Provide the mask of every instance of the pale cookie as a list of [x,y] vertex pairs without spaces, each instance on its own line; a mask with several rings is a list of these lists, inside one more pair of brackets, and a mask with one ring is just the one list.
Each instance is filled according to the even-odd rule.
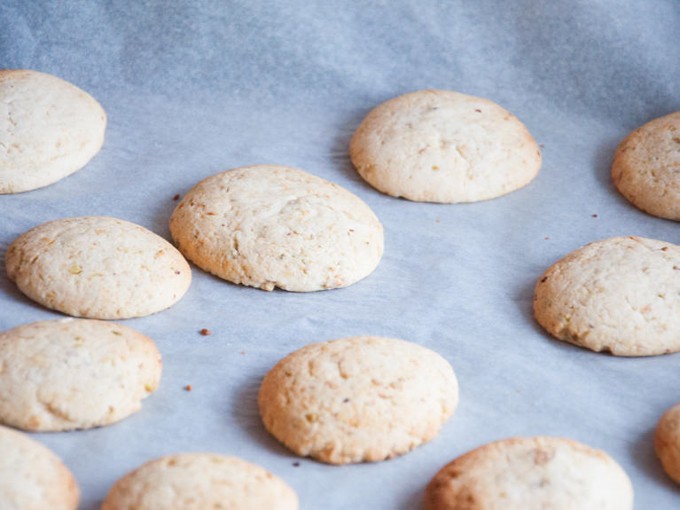
[[622,468],[606,453],[571,440],[552,437],[531,437],[527,438],[513,438],[491,443],[476,449],[458,458],[440,470],[428,485],[425,495],[425,510],[633,510],[633,490],[631,482]]
[[259,392],[260,415],[267,430],[297,455],[308,456],[333,464],[382,461],[405,453],[435,437],[445,422],[451,417],[458,403],[458,383],[451,365],[438,354],[424,347],[406,341],[388,338],[364,336],[311,344],[287,356],[266,375]]
[[612,178],[615,185],[624,197],[641,210],[656,216],[673,220],[680,221],[680,111],[650,121],[628,135],[621,143],[616,152],[612,167]]
[[680,404],[677,404],[666,412],[661,418],[656,429],[654,444],[656,452],[666,472],[676,483],[680,484]]
[[540,278],[536,286],[533,307],[536,320],[554,337],[598,352],[603,351],[622,356],[649,356],[680,351],[680,246],[665,242],[637,237],[617,237],[591,243],[571,253],[550,267]]
[[297,494],[284,481],[262,468],[235,457],[228,457],[211,453],[186,453],[166,456],[149,462],[117,481],[108,494],[100,510],[205,510],[209,509],[232,510],[297,510],[299,506]]
[[92,428],[117,422],[141,409],[141,401],[157,388],[161,374],[161,355],[153,341],[135,330],[115,323],[82,319],[64,319],[31,323],[0,333],[0,422],[22,429],[34,431],[58,431]]
[[73,316],[100,319],[119,319],[149,315],[172,306],[186,293],[191,281],[191,271],[187,262],[175,247],[156,234],[136,224],[109,217],[77,217],[57,220],[43,224],[28,231],[15,240],[7,251],[5,263],[8,276],[26,296],[47,307]]
[[356,196],[337,185],[295,168],[263,165],[235,169],[206,178],[191,189],[178,205],[170,220],[171,233],[182,253],[197,266],[230,282],[270,290],[276,288],[301,292],[322,290],[348,286],[369,275],[377,266],[382,256],[384,243],[382,225],[368,206]]
[[0,510],[77,510],[79,501],[80,492],[76,481],[70,471],[52,451],[23,433],[0,426]]
[[88,94],[70,83],[51,75],[31,70],[0,70],[0,194],[17,193],[47,186],[81,169],[98,153],[103,143],[106,124],[106,114],[98,102]]
[[528,184],[537,174],[541,165],[541,153],[535,141],[523,123],[512,114],[492,101],[455,92],[439,90],[423,90],[399,96],[381,104],[372,110],[361,123],[351,139],[350,152],[351,159],[359,174],[374,187],[383,193],[416,201],[449,203],[472,202],[494,198],[516,190]]

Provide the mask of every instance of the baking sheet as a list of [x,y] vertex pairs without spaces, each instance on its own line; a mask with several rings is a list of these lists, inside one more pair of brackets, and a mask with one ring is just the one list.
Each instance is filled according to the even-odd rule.
[[[619,196],[608,178],[613,150],[624,135],[644,122],[680,108],[680,3],[674,0],[648,2],[436,1],[279,2],[157,1],[101,3],[8,0],[0,4],[0,66],[48,71],[73,82],[97,97],[110,115],[105,148],[85,169],[46,189],[0,198],[0,246],[3,254],[16,236],[42,222],[66,216],[110,215],[138,223],[166,237],[175,193],[183,194],[201,178],[233,167],[267,162],[296,166],[344,186],[369,203],[387,231],[385,257],[373,276],[349,288],[312,294],[272,293],[228,284],[195,268],[190,292],[173,309],[124,323],[156,339],[165,359],[162,385],[139,413],[114,426],[82,432],[34,435],[62,456],[82,486],[82,509],[95,510],[115,479],[153,457],[177,451],[213,451],[242,457],[272,470],[297,489],[303,509],[418,509],[426,483],[442,465],[479,444],[515,435],[546,434],[568,436],[609,452],[632,476],[638,508],[668,509],[680,506],[680,493],[663,473],[653,454],[652,431],[663,410],[680,400],[677,355],[629,360],[600,355],[551,340],[531,319],[532,286],[543,270],[563,255],[587,242],[615,235],[639,235],[678,243],[678,224],[644,215]],[[461,406],[436,440],[401,458],[377,464],[334,467],[295,458],[264,431],[257,414],[256,395],[260,380],[279,358],[307,343],[358,334],[392,335],[420,343],[443,354],[455,367],[461,386]],[[538,178],[526,188],[493,201],[463,205],[418,204],[381,195],[364,183],[353,170],[346,151],[351,133],[371,107],[395,95],[424,88],[443,88],[491,98],[521,117],[543,148],[544,164]],[[25,299],[3,274],[0,278],[0,326],[4,329],[31,321],[61,317]],[[214,334],[201,337],[199,329],[208,327]]]

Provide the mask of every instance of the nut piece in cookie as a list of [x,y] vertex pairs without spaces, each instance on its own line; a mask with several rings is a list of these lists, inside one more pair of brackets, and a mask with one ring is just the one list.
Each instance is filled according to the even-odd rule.
[[416,344],[392,338],[364,336],[311,344],[285,357],[266,375],[259,392],[260,415],[267,430],[297,455],[309,456],[326,463],[337,464],[382,461],[405,453],[435,437],[443,425],[452,415],[458,403],[458,383],[451,365],[437,353]]

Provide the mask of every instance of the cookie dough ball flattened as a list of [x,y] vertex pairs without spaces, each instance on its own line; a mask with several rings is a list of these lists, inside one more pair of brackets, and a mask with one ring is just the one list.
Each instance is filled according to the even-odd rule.
[[680,111],[653,120],[634,131],[622,141],[616,152],[612,168],[612,178],[615,185],[624,197],[641,210],[659,217],[680,221]]
[[446,420],[453,414],[458,402],[458,384],[451,365],[438,354],[421,346],[401,340],[378,337],[354,337],[309,345],[285,357],[265,377],[259,393],[260,414],[267,430],[296,454],[311,457],[330,464],[382,461],[403,454],[435,437]]
[[551,437],[534,437],[509,439],[488,444],[458,458],[440,470],[428,485],[425,495],[425,510],[633,510],[633,491],[631,482],[621,467],[606,453],[571,440]]
[[234,457],[227,457],[210,453],[186,453],[166,456],[149,462],[122,478],[113,486],[102,505],[102,510],[203,510],[210,509],[233,510],[297,510],[299,506],[297,495],[286,483],[263,468]]
[[10,510],[77,510],[79,501],[80,492],[74,477],[58,457],[47,448],[25,434],[0,426],[0,508]]
[[178,205],[170,220],[170,230],[179,248],[187,258],[206,271],[234,283],[270,290],[276,288],[301,292],[322,290],[348,286],[369,275],[377,266],[382,256],[384,243],[382,225],[368,206],[356,196],[337,185],[297,169],[281,166],[253,166],[235,169],[206,178],[195,186]]
[[403,95],[381,104],[370,112],[353,135],[350,145],[350,157],[359,174],[374,187],[383,193],[416,201],[448,203],[473,202],[494,198],[526,186],[537,174],[541,165],[541,153],[535,141],[521,121],[509,112],[491,101],[450,91],[424,90]]
[[655,450],[666,472],[676,483],[680,484],[680,404],[677,404],[666,412],[660,420],[657,426],[655,436]]
[[549,268],[541,277],[536,285],[533,306],[536,320],[554,337],[595,351],[607,351],[619,356],[640,356],[664,354],[680,350],[680,246],[665,242],[637,237],[617,237],[591,243],[573,252]]
[[0,422],[22,429],[34,431],[59,431],[91,428],[117,422],[141,409],[141,401],[157,388],[161,374],[161,355],[152,340],[138,332],[122,325],[101,321],[78,319],[64,319],[32,323],[9,330],[0,335]]
[[74,316],[99,319],[119,319],[149,315],[172,306],[186,293],[191,281],[190,266],[176,248],[159,236],[136,224],[109,217],[77,217],[57,220],[40,225],[23,234],[11,244],[7,252],[5,263],[8,276],[26,296],[47,307]]
[[88,94],[70,83],[51,75],[29,70],[0,70],[0,194],[17,193],[47,186],[77,171],[87,164],[99,151],[103,143],[106,124],[106,114],[98,102]]

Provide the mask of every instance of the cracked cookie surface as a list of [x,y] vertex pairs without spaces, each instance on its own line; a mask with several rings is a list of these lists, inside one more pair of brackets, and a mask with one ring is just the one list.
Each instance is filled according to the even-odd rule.
[[208,453],[185,453],[170,455],[148,462],[119,480],[112,487],[102,505],[101,510],[203,510],[210,509],[233,510],[297,510],[299,506],[297,494],[284,481],[261,467],[238,458]]
[[424,347],[402,340],[380,337],[362,336],[311,344],[285,357],[266,375],[259,392],[260,415],[267,430],[296,454],[333,464],[382,461],[405,453],[435,437],[443,425],[453,414],[458,403],[458,383],[451,365],[438,354]]
[[641,356],[662,354],[680,351],[680,246],[666,242],[632,236],[611,238],[591,243],[573,252],[554,264],[540,277],[535,289],[533,306],[535,319],[554,337],[596,351],[605,351],[622,356]]
[[55,76],[31,70],[0,70],[0,194],[24,192],[49,185],[81,169],[98,153],[103,143],[106,124],[106,115],[100,104],[90,95],[73,85]]
[[141,409],[141,401],[158,388],[162,369],[160,353],[152,340],[131,328],[109,322],[80,319],[64,319],[32,323],[17,327],[0,334],[0,422],[29,431],[59,431],[91,428],[110,424],[121,420]]
[[374,213],[361,199],[337,185],[298,169],[283,166],[262,165],[234,169],[206,178],[191,189],[178,205],[170,220],[170,231],[180,251],[197,266],[227,281],[268,290],[279,289],[302,292],[330,289],[351,285],[372,273],[381,259],[384,247],[383,228]]
[[350,157],[359,174],[370,184],[383,193],[416,201],[448,203],[472,202],[494,198],[516,190],[528,184],[537,174],[541,165],[541,154],[537,144],[523,123],[512,114],[492,101],[451,91],[435,90],[422,90],[397,97],[380,104],[367,115],[355,132],[350,143]]
[[456,459],[440,470],[428,485],[425,495],[425,510],[633,510],[633,489],[629,478],[622,468],[606,453],[569,439],[540,437],[512,438],[487,444]]
[[680,221],[680,112],[676,112],[650,121],[628,135],[617,148],[612,166],[612,178],[616,187],[627,200],[643,211],[662,218]]
[[5,260],[7,275],[26,296],[48,308],[73,316],[97,319],[119,319],[149,315],[165,309],[176,303],[187,291],[191,281],[191,271],[187,262],[174,246],[156,234],[136,224],[110,217],[77,217],[57,220],[40,225],[23,234],[9,246]]
[[80,491],[76,481],[70,471],[52,451],[26,434],[1,426],[0,428],[0,508],[10,510],[77,510],[80,497]]

